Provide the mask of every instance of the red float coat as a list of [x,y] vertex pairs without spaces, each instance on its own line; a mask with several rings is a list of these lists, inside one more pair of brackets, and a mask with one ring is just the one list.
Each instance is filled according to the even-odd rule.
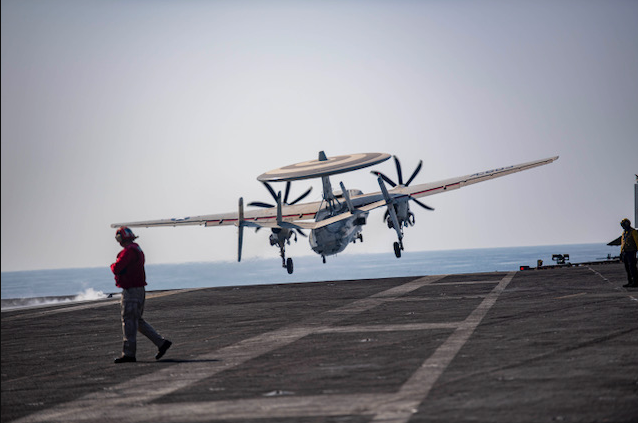
[[144,265],[145,261],[144,254],[138,244],[133,242],[123,248],[123,250],[118,254],[116,262],[111,265],[111,269],[115,276],[116,286],[124,289],[136,287],[142,287],[147,285],[145,275]]

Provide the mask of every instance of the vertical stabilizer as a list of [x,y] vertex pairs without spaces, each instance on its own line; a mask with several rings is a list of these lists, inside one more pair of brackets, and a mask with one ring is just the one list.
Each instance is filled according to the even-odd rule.
[[[330,180],[328,176],[322,176],[323,198],[328,204],[331,208],[334,204],[335,198],[333,192]],[[327,157],[324,151],[320,151],[318,157],[318,161],[328,161]]]

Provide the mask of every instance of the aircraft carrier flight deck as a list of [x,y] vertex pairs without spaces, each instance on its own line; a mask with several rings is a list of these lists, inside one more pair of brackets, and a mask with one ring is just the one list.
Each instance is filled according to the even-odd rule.
[[138,340],[137,363],[113,364],[121,349],[121,326],[117,299],[2,312],[2,422],[394,422],[638,422],[638,291],[621,288],[626,281],[624,268],[619,263],[543,270],[216,288],[154,292],[148,292],[144,317],[174,343],[162,360],[155,361],[156,347],[141,335]]

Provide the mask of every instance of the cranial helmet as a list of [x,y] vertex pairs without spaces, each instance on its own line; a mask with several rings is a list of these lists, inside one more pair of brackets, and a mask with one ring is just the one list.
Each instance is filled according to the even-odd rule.
[[623,228],[628,227],[630,227],[631,223],[629,219],[625,218],[621,220],[620,224]]
[[138,237],[134,234],[130,228],[126,227],[120,227],[116,232],[115,239],[120,243],[124,241],[132,241]]

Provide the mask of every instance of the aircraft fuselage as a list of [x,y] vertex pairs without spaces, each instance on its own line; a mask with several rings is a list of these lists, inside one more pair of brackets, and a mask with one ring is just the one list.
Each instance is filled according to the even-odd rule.
[[[343,251],[348,245],[359,237],[368,215],[368,211],[354,216],[311,231],[309,238],[310,245],[313,251],[322,256],[334,255]],[[317,213],[317,221],[331,217],[330,210],[324,209]],[[338,211],[339,214],[344,211]]]

